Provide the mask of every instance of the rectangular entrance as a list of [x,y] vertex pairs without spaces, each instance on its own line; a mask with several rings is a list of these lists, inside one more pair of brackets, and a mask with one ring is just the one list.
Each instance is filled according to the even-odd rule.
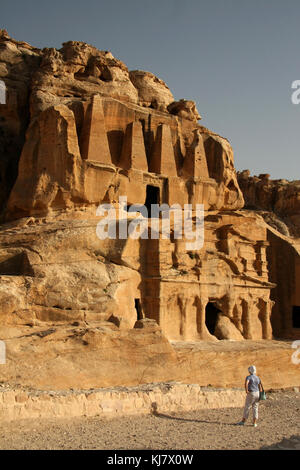
[[145,207],[147,208],[148,212],[148,217],[151,217],[151,205],[154,204],[160,205],[160,188],[155,186],[149,185],[147,185],[146,190],[146,196]]
[[292,315],[292,324],[293,328],[300,328],[300,306],[293,306]]

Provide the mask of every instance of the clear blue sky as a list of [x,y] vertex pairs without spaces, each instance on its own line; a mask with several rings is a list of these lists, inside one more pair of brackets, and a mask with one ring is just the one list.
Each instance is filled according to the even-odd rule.
[[130,70],[137,69],[150,71],[165,81],[177,99],[183,98],[195,100],[199,111],[203,118],[201,123],[230,140],[234,150],[236,169],[250,169],[252,174],[270,173],[272,178],[300,179],[299,163],[300,149],[299,127],[300,123],[300,105],[293,105],[291,101],[291,83],[295,80],[300,80],[300,0],[106,0],[53,0],[48,2],[33,0],[17,1],[1,3],[0,26],[6,29],[14,38],[28,42],[37,47],[61,47],[61,43],[70,40],[84,41],[103,50],[110,50],[114,56],[126,63]]

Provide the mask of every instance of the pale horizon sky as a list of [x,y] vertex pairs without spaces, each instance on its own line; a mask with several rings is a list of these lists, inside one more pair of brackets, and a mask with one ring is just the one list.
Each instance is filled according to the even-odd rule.
[[202,117],[201,124],[227,138],[233,146],[236,170],[250,169],[251,174],[269,173],[273,179],[283,178],[291,180],[300,179],[299,162],[299,123],[300,105],[291,104],[292,82],[300,79],[300,60],[298,51],[300,7],[299,0],[188,0],[151,0],[113,0],[109,1],[89,0],[66,0],[46,2],[31,0],[24,2],[18,0],[1,5],[0,28],[6,29],[11,36],[40,48],[49,47],[61,48],[62,43],[70,40],[87,42],[102,50],[110,50],[115,57],[123,61],[130,70],[138,69],[150,71],[166,82],[176,99],[184,98],[194,100]]

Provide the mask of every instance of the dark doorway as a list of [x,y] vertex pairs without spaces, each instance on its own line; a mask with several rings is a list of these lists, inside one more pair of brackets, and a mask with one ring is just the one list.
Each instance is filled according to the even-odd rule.
[[135,307],[137,314],[137,320],[139,320],[143,319],[143,317],[141,305],[140,299],[135,299]]
[[217,320],[219,312],[221,312],[222,311],[218,308],[217,308],[215,304],[211,302],[210,302],[206,305],[205,314],[205,323],[209,332],[213,335],[214,335]]
[[300,306],[293,306],[292,315],[292,324],[293,328],[300,328]]
[[151,205],[154,204],[159,204],[160,202],[160,188],[155,186],[147,185],[146,190],[146,196],[145,207],[147,208],[148,212],[148,217],[151,217]]

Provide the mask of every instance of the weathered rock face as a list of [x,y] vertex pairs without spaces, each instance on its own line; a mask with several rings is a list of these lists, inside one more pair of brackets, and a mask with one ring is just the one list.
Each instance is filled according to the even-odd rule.
[[288,181],[283,179],[279,180],[270,180],[269,175],[250,176],[250,172],[247,170],[238,173],[238,180],[245,199],[245,207],[248,208],[263,211],[267,211],[266,214],[262,214],[268,223],[285,235],[290,235],[296,237],[300,237],[300,181]]
[[196,105],[194,101],[181,99],[180,101],[175,101],[169,104],[167,108],[170,113],[192,121],[196,122],[201,119],[201,117],[197,110]]
[[299,296],[300,290],[300,245],[299,241],[300,233],[300,181],[289,182],[285,180],[271,180],[267,174],[251,177],[249,170],[238,173],[238,181],[244,195],[246,207],[252,214],[254,210],[262,216],[267,224],[267,236],[269,244],[267,251],[270,279],[276,286],[271,292],[271,299],[274,303],[272,314],[273,333],[276,337],[295,338],[299,338],[300,319],[300,300]]
[[[291,362],[291,348],[289,342],[279,341],[246,341],[242,342],[224,341],[215,344],[207,342],[170,344],[160,331],[136,328],[121,332],[114,324],[94,323],[74,325],[61,324],[50,328],[46,324],[30,328],[18,327],[3,332],[3,326],[1,333],[6,342],[10,358],[6,366],[1,365],[1,380],[13,386],[20,384],[26,388],[46,390],[86,389],[174,381],[200,385],[227,388],[235,387],[242,388],[249,364],[256,364],[258,373],[262,375],[265,389],[299,386],[299,366]],[[156,397],[152,396],[152,401],[156,401]],[[276,373],[273,372],[276,363]]]
[[[76,202],[86,203],[101,202],[105,185],[95,190],[96,181],[103,176],[110,188],[126,184],[126,177],[113,175],[113,167],[159,174],[157,181],[175,187],[186,185],[184,201],[204,202],[208,209],[235,209],[243,207],[243,198],[237,184],[232,158],[232,152],[228,142],[197,124],[200,117],[193,102],[184,100],[175,103],[172,94],[164,82],[148,72],[137,71],[129,72],[126,66],[109,53],[80,42],[67,42],[60,50],[50,49],[38,50],[26,44],[15,41],[2,31],[0,55],[0,78],[6,83],[8,100],[0,109],[5,123],[2,127],[3,179],[9,180],[3,194],[2,207],[6,204],[8,195],[17,173],[17,165],[22,151],[18,180],[10,198],[7,216],[11,218],[21,214],[29,215],[50,207],[62,207],[63,201],[68,207]],[[77,164],[73,164],[72,196],[68,196],[70,182],[64,181],[64,177],[56,179],[48,167],[50,154],[54,155],[52,167],[63,165],[57,150],[60,146],[66,149],[71,145]],[[218,168],[207,171],[207,159],[203,145],[206,139],[219,142]],[[147,162],[140,166],[137,158],[132,161],[132,154],[138,138],[140,150],[146,156]],[[92,169],[89,162],[112,165],[109,178],[106,169]],[[28,186],[25,180],[30,181],[30,191],[25,197],[22,188]],[[198,159],[202,155],[202,162],[195,170],[193,162]],[[198,182],[199,176],[206,177],[207,181]],[[41,192],[46,192],[45,201],[41,200]],[[24,131],[27,130],[26,145],[24,145]],[[129,128],[134,124],[134,134]],[[28,168],[25,175],[21,168]],[[52,130],[50,134],[47,129],[48,124]],[[169,176],[175,180],[170,184]],[[142,198],[138,194],[135,202]],[[77,135],[77,150],[75,134],[75,128]],[[12,98],[17,95],[17,101]]]
[[299,339],[300,317],[300,241],[283,235],[270,227],[268,229],[268,239],[269,243],[268,252],[270,279],[276,286],[271,292],[271,298],[274,303],[272,314],[273,331],[275,336],[279,338],[288,338]]
[[266,228],[257,226],[253,217],[245,217],[241,214],[228,214],[212,213],[206,216],[204,237],[207,243],[199,250],[187,250],[187,240],[163,239],[161,232],[158,239],[98,240],[96,233],[98,221],[86,212],[81,215],[77,214],[78,220],[26,219],[4,226],[0,237],[1,309],[1,322],[8,325],[51,321],[58,322],[73,321],[114,321],[114,317],[124,319],[122,328],[133,328],[137,319],[148,318],[155,320],[169,339],[178,340],[257,339],[273,337],[270,316],[272,304],[269,300],[270,288],[274,286],[269,283],[265,254],[267,242],[262,241],[266,236]]
[[30,85],[33,71],[37,69],[41,60],[41,52],[26,43],[16,41],[10,38],[5,31],[0,30],[0,77],[5,93],[5,102],[0,103],[0,179],[1,183],[0,188],[0,213],[2,213],[6,202],[17,175],[19,158],[25,139],[25,133],[29,120],[29,111]]
[[[218,338],[255,339],[271,337],[269,295],[272,284],[268,283],[265,254],[266,231],[257,225],[255,218],[246,218],[233,212],[241,208],[244,202],[236,177],[231,146],[227,140],[198,125],[199,115],[193,102],[184,100],[176,102],[166,84],[148,72],[136,71],[129,73],[126,66],[109,54],[82,43],[69,42],[64,44],[61,50],[47,49],[38,52],[39,66],[32,74],[30,85],[31,118],[19,163],[18,176],[7,202],[6,220],[32,216],[34,231],[14,226],[16,231],[9,254],[4,247],[9,243],[4,230],[3,249],[3,275],[16,263],[24,276],[19,259],[23,260],[32,277],[28,283],[16,279],[18,289],[25,289],[26,305],[19,306],[17,293],[8,305],[23,311],[32,320],[57,314],[57,307],[69,318],[71,311],[95,312],[103,321],[116,315],[120,324],[133,327],[137,316],[151,318],[157,321],[169,339],[217,339],[214,333],[216,328]],[[148,209],[151,204],[190,205],[193,210],[202,203],[207,214],[205,221],[205,244],[189,254],[187,240],[178,240],[174,235],[167,241],[159,229],[158,239],[99,240],[96,235],[95,210],[100,203],[109,203],[118,210],[120,198],[127,198],[127,205],[145,204]],[[41,229],[37,220],[43,220],[52,232],[52,221],[61,219],[63,225],[58,230],[66,241],[58,247],[56,238]],[[25,245],[39,255],[41,262],[34,260],[26,247],[14,253],[13,248],[20,233],[26,237]],[[83,237],[79,242],[73,219],[88,219],[91,229],[82,225]],[[108,294],[107,260],[118,284],[116,289]],[[95,290],[91,282],[103,287],[107,295],[96,293],[94,300],[89,293]],[[74,261],[80,251],[84,262],[93,263],[82,268]],[[78,274],[81,279],[80,289],[75,287]],[[4,318],[10,324],[11,309]],[[124,302],[125,292],[131,292],[131,296]],[[55,273],[60,270],[60,282]],[[95,253],[101,253],[101,261]],[[122,280],[125,272],[127,281]]]
[[[52,209],[74,208],[84,204],[98,204],[104,201],[115,202],[121,196],[127,196],[129,204],[145,204],[147,186],[154,186],[160,189],[159,203],[203,204],[206,210],[239,209],[243,204],[243,198],[236,179],[231,148],[227,141],[221,137],[200,131],[192,122],[187,121],[184,127],[179,119],[167,114],[163,115],[156,112],[95,95],[90,101],[81,104],[81,115],[74,115],[72,108],[62,104],[49,107],[33,119],[27,132],[27,137],[20,160],[19,175],[8,202],[7,217],[14,218],[18,215],[45,215]],[[217,152],[218,163],[214,162],[214,152]],[[28,191],[24,193],[24,187],[28,187]],[[168,188],[164,195],[164,188]]]
[[[52,49],[37,50],[11,39],[2,32],[0,52],[0,75],[7,86],[9,98],[15,86],[11,80],[15,62],[25,71],[21,107],[9,101],[0,107],[1,116],[5,116],[4,133],[10,124],[18,144],[9,155],[3,146],[3,169],[13,162],[17,169],[3,194],[2,204],[5,219],[0,232],[0,321],[8,338],[13,328],[33,328],[43,325],[68,328],[74,321],[84,328],[82,346],[118,345],[124,342],[132,350],[136,335],[131,329],[148,331],[150,358],[164,353],[170,363],[177,361],[167,340],[182,341],[255,340],[272,338],[272,306],[270,291],[276,284],[270,282],[266,255],[268,247],[267,226],[257,214],[242,211],[244,201],[235,170],[232,150],[228,141],[198,124],[199,114],[193,101],[176,101],[164,82],[148,72],[129,72],[126,66],[110,54],[80,42],[67,42],[60,50]],[[163,229],[164,214],[159,216],[147,212],[147,227],[139,225],[140,219],[129,208],[142,204],[149,211],[153,204],[173,206],[174,214],[167,237]],[[108,203],[113,214],[110,228],[117,231],[114,237],[99,237],[103,215],[97,207]],[[178,215],[186,203],[190,205],[189,224],[193,237],[186,233],[178,237]],[[144,236],[129,237],[127,231],[137,227]],[[201,230],[199,205],[203,205],[204,226]],[[7,76],[3,71],[7,62],[13,64]],[[76,346],[76,333],[72,348]]]
[[101,51],[84,43],[71,41],[64,43],[62,49],[58,50],[52,48],[42,50],[42,59],[39,68],[35,73],[32,82],[31,111],[32,117],[46,109],[57,104],[69,104],[76,101],[89,98],[94,94],[99,94],[103,96],[110,96],[117,99],[134,103],[138,103],[138,92],[129,77],[129,72],[125,64],[114,58],[110,52]]
[[138,70],[130,71],[130,79],[138,92],[138,105],[148,107],[162,111],[167,111],[167,108],[170,103],[174,102],[174,98],[171,92],[167,86],[164,81],[158,78],[152,73]]

